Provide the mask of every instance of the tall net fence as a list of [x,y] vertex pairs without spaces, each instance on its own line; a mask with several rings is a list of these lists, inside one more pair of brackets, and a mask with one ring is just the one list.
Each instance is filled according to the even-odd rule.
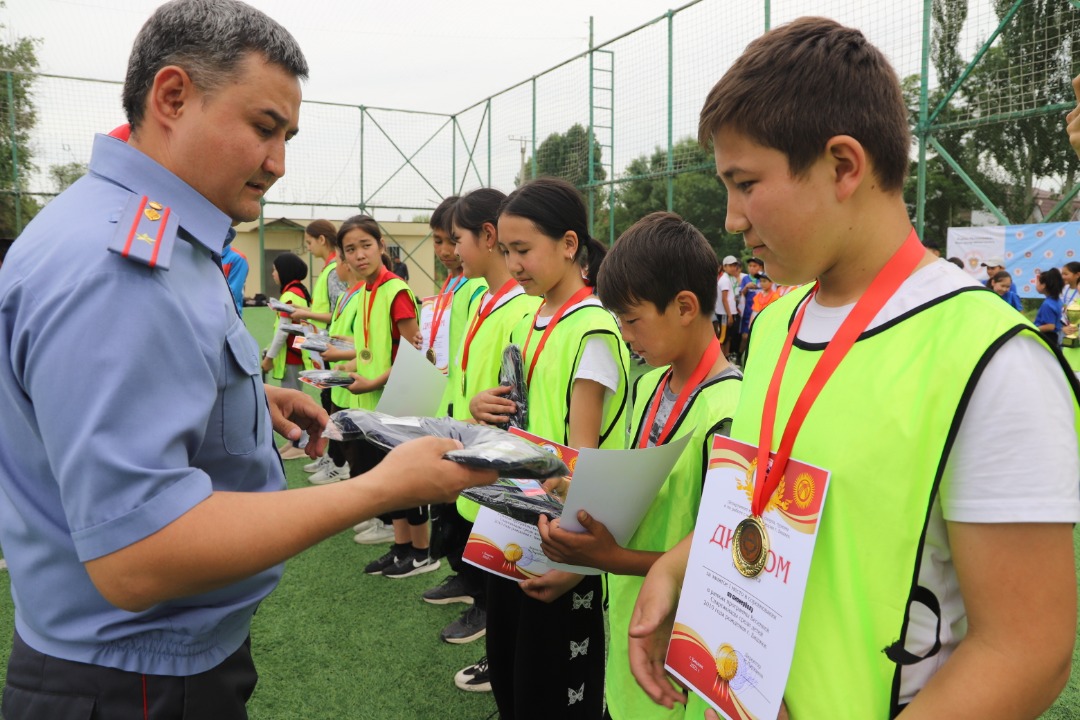
[[[904,196],[929,243],[941,244],[945,228],[986,219],[1000,224],[1073,217],[1080,165],[1064,138],[1063,114],[1077,104],[1069,81],[1080,72],[1080,11],[1075,0],[930,0],[902,3],[866,3],[859,0],[771,0],[760,3],[699,0],[662,16],[582,54],[462,110],[443,114],[305,101],[301,115],[301,132],[288,146],[286,176],[268,193],[266,217],[343,217],[363,209],[382,220],[425,218],[443,197],[486,185],[508,191],[523,180],[540,175],[565,176],[587,195],[594,235],[609,242],[641,215],[654,210],[674,210],[698,225],[719,251],[738,251],[738,239],[724,233],[725,193],[716,179],[711,154],[696,143],[698,112],[709,89],[749,43],[767,29],[805,15],[824,15],[861,29],[887,55],[903,81],[915,137],[912,171]],[[32,213],[85,169],[94,135],[121,124],[120,84],[8,72],[0,89],[0,209],[6,233],[16,233]],[[26,125],[28,103],[37,120]]]

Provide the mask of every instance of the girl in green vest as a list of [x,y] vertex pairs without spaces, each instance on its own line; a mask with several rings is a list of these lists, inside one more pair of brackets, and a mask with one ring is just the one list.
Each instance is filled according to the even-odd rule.
[[[1080,375],[1080,334],[1075,319],[1080,313],[1080,293],[1078,293],[1078,284],[1080,284],[1080,262],[1072,261],[1063,265],[1060,270],[1065,286],[1062,296],[1062,317],[1063,327],[1062,352],[1073,372]],[[1070,309],[1074,319],[1069,318]]]
[[[275,319],[275,333],[262,361],[262,370],[267,372],[285,388],[300,389],[299,373],[306,365],[303,352],[292,346],[292,337],[280,328],[281,324],[293,323],[292,313],[280,312]],[[272,277],[281,289],[280,302],[305,309],[310,303],[311,297],[303,282],[307,275],[307,264],[295,254],[287,252],[279,255],[273,260]],[[287,460],[307,457],[302,449],[306,444],[306,435],[299,440],[285,443],[279,449],[282,458]]]
[[[388,379],[399,342],[403,340],[419,348],[420,338],[415,297],[402,279],[392,273],[384,264],[385,246],[378,223],[368,215],[357,215],[345,221],[339,231],[342,255],[360,281],[352,335],[356,350],[352,375],[355,381],[349,388],[348,407],[374,410]],[[365,573],[393,578],[407,577],[437,569],[440,563],[429,556],[428,515],[426,506],[389,514],[394,528],[394,543],[386,554],[365,566]],[[343,444],[352,476],[371,470],[386,454],[362,440]]]
[[[585,203],[574,186],[557,178],[538,178],[516,189],[503,204],[498,223],[498,239],[511,275],[530,296],[545,298],[538,312],[521,320],[510,337],[522,350],[527,386],[528,418],[526,431],[575,448],[622,448],[624,444],[628,355],[613,317],[590,292],[593,278],[583,279],[584,255],[596,261],[606,248],[588,235]],[[489,574],[487,647],[492,687],[501,718],[601,718],[603,711],[604,665],[603,592],[599,576],[585,576],[555,570],[518,584]],[[507,387],[486,390],[471,403],[475,419],[491,423],[506,423],[515,404],[506,397]]]

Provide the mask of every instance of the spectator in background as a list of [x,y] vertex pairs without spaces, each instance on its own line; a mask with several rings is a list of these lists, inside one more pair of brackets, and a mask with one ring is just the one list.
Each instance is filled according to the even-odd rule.
[[[1003,259],[995,256],[988,259],[980,264],[986,268],[987,281],[983,284],[989,287],[992,278],[998,273],[1006,270]],[[1022,305],[1019,297],[1014,288],[1010,286],[1009,290],[1001,296],[1018,311],[1022,311]]]
[[1002,270],[993,274],[987,281],[987,287],[1004,299],[1007,294],[1011,292],[1012,286],[1012,279],[1008,272]]
[[1039,309],[1034,322],[1038,329],[1052,346],[1056,347],[1060,346],[1060,333],[1062,329],[1062,318],[1063,310],[1061,296],[1064,284],[1060,271],[1056,268],[1051,268],[1037,275],[1036,284],[1036,290],[1046,297]]
[[957,266],[960,270],[966,270],[963,262],[960,258],[953,256],[955,257],[949,257],[947,261]]
[[221,257],[222,270],[226,278],[236,306],[238,314],[242,315],[244,296],[244,289],[249,270],[249,265],[245,256],[237,251],[230,244],[223,249]]
[[409,270],[407,264],[399,257],[394,257],[392,264],[392,272],[407,282],[409,279]]

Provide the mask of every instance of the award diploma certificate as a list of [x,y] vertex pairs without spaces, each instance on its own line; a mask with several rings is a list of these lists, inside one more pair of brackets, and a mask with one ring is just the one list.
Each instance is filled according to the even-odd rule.
[[731,546],[736,527],[750,515],[758,448],[718,435],[713,440],[702,499],[666,661],[667,670],[692,689],[728,720],[773,720],[779,712],[790,668],[807,578],[829,480],[828,471],[790,459],[780,484],[760,517],[770,538],[763,570],[755,577],[746,577],[735,567]]
[[452,292],[439,295],[422,298],[419,320],[419,324],[422,337],[421,349],[429,360],[434,356],[433,364],[443,373],[447,373],[450,360],[449,341],[449,316],[448,312],[455,296]]

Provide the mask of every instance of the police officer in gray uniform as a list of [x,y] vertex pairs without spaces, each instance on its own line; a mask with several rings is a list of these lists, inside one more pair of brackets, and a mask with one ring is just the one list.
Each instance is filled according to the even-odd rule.
[[[98,135],[87,175],[50,203],[14,243],[0,272],[0,416],[0,539],[9,568],[15,611],[15,634],[1,707],[4,718],[242,718],[256,678],[247,644],[255,607],[277,584],[283,560],[357,522],[393,509],[449,501],[464,487],[494,481],[494,476],[440,459],[455,443],[430,438],[399,447],[371,472],[334,485],[287,491],[271,431],[296,439],[306,429],[312,456],[321,452],[326,413],[304,394],[262,385],[257,346],[240,320],[220,268],[221,253],[233,236],[232,223],[258,218],[260,200],[284,171],[285,142],[296,133],[306,61],[291,34],[264,14],[234,0],[177,0],[159,8],[140,31],[131,54],[123,96],[131,131],[130,142]],[[115,332],[94,332],[106,322]]]

